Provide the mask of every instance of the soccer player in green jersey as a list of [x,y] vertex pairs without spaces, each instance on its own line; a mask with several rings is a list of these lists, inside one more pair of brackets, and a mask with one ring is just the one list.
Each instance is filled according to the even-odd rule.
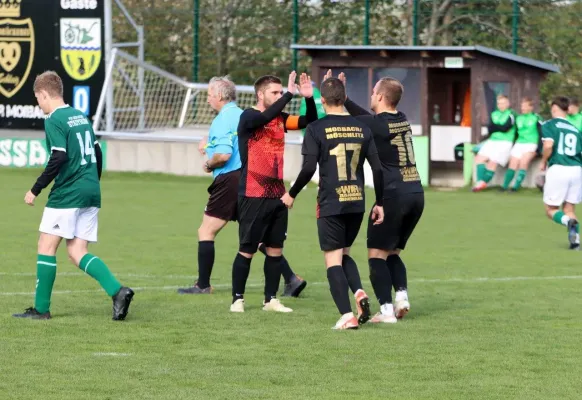
[[516,128],[515,127],[515,112],[510,107],[510,103],[507,96],[501,94],[497,96],[497,109],[491,113],[489,126],[488,124],[489,137],[480,149],[475,158],[477,183],[473,188],[474,193],[480,191],[486,188],[488,183],[493,177],[496,171],[497,165],[506,166],[510,157],[510,153],[515,139]]
[[567,226],[570,249],[578,250],[580,246],[579,233],[579,225],[575,213],[575,207],[582,199],[582,133],[566,119],[569,102],[566,97],[556,97],[551,104],[552,119],[542,124],[542,136],[543,146],[542,161],[540,167],[541,171],[546,171],[543,198],[547,216],[556,223]]
[[577,98],[573,97],[569,101],[568,114],[567,118],[578,130],[582,131],[582,114],[580,111],[579,102]]
[[521,105],[521,110],[522,114],[516,117],[517,139],[511,150],[509,165],[505,175],[504,182],[501,189],[504,191],[508,190],[509,186],[515,175],[518,168],[517,177],[515,183],[510,191],[516,191],[520,188],[522,183],[526,176],[528,168],[531,162],[536,155],[541,133],[541,118],[538,114],[534,113],[533,101],[527,97],[523,97]]
[[84,114],[63,102],[63,84],[61,79],[54,71],[47,71],[36,77],[33,88],[40,107],[46,115],[45,126],[47,148],[51,155],[45,169],[24,199],[26,204],[33,206],[37,196],[55,179],[41,220],[37,262],[37,279],[34,306],[25,310],[22,314],[14,314],[14,318],[51,319],[50,302],[53,285],[56,275],[56,252],[63,238],[66,240],[67,251],[71,261],[87,274],[96,279],[113,301],[113,320],[125,320],[134,292],[130,289],[121,285],[102,260],[88,252],[88,243],[97,241],[98,214],[101,204],[100,180],[102,165],[102,154],[91,124]]

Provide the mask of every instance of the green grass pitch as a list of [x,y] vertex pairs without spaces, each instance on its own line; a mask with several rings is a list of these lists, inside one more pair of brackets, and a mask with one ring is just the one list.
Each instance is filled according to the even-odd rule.
[[[1,235],[0,242],[0,399],[415,399],[579,399],[582,392],[582,254],[567,250],[567,231],[545,218],[539,191],[514,194],[427,191],[425,214],[403,257],[409,272],[410,315],[396,325],[378,326],[367,324],[357,331],[332,332],[331,328],[339,317],[330,295],[316,232],[314,186],[301,193],[291,213],[285,253],[293,268],[310,282],[301,298],[282,301],[295,310],[290,314],[272,314],[261,311],[263,256],[258,253],[252,265],[244,315],[229,314],[231,265],[237,249],[237,224],[231,224],[219,235],[212,281],[217,290],[210,297],[177,295],[176,288],[192,284],[197,272],[196,234],[207,197],[208,179],[164,176],[105,173],[102,183],[104,205],[100,214],[99,243],[92,247],[124,284],[137,290],[126,322],[111,321],[111,301],[95,282],[69,263],[63,248],[59,251],[57,280],[52,301],[52,321],[15,320],[11,315],[33,304],[37,231],[47,194],[43,192],[32,209],[22,201],[40,170],[1,169],[0,176]],[[367,270],[364,224],[352,253],[360,268],[366,291],[373,298]],[[373,311],[379,310],[374,298]]]

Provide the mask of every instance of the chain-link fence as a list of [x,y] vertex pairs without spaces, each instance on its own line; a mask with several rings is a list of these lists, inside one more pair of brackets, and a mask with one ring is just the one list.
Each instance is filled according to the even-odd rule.
[[[482,45],[557,64],[561,67],[562,73],[551,76],[542,89],[544,98],[557,92],[567,95],[578,94],[582,80],[582,23],[582,1],[532,0],[263,0],[123,0],[124,4],[139,23],[145,26],[146,60],[189,81],[207,82],[214,75],[229,74],[237,84],[252,84],[257,77],[264,74],[287,75],[290,69],[296,66],[299,71],[308,70],[310,59],[293,53],[289,47],[292,42],[308,44],[437,45]],[[134,40],[134,31],[126,25],[119,12],[114,10],[114,36],[117,41]]]

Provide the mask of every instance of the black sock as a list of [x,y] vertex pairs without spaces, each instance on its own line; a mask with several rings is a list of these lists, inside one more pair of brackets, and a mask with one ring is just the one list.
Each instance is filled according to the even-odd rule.
[[370,272],[370,280],[375,294],[381,306],[382,305],[388,303],[392,303],[392,283],[390,271],[385,260],[378,258],[372,258],[368,260]]
[[393,286],[396,291],[407,290],[407,279],[406,268],[404,264],[399,255],[391,255],[387,257],[386,263],[390,271],[392,278]]
[[[282,256],[281,265],[281,272],[284,278],[285,284],[290,284],[291,280],[295,275],[295,274],[292,270],[288,262],[284,256]],[[267,256],[266,250],[266,246],[262,243],[261,243],[258,248],[260,252]]]
[[331,295],[341,315],[352,312],[349,295],[349,289],[347,280],[342,266],[338,265],[337,266],[333,266],[327,269],[327,274]]
[[250,267],[252,259],[246,258],[239,253],[238,252],[233,263],[232,278],[232,288],[233,304],[236,300],[244,298],[245,289],[250,270]]
[[281,265],[281,272],[283,276],[285,283],[285,284],[289,284],[295,275],[288,262],[284,256],[282,256]]
[[268,303],[271,299],[275,298],[278,290],[281,276],[281,270],[282,256],[274,257],[267,255],[265,259],[264,265],[265,285],[265,289],[264,293],[265,297],[265,303]]
[[210,287],[210,278],[215,258],[215,254],[214,241],[199,241],[198,250],[198,272],[199,274],[197,283],[198,287],[202,289]]
[[342,261],[342,267],[350,288],[353,293],[355,294],[357,290],[358,290],[363,288],[360,277],[358,269],[355,261],[348,255],[344,255]]

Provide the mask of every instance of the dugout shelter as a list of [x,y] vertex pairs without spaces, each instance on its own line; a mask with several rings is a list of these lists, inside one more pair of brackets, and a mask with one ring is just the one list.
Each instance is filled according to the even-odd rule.
[[468,150],[470,144],[479,143],[486,133],[489,115],[495,108],[497,94],[504,94],[508,96],[514,109],[519,112],[520,100],[524,95],[533,99],[536,111],[539,111],[539,89],[542,82],[550,72],[560,72],[557,66],[536,60],[481,46],[381,46],[347,45],[316,45],[294,44],[290,48],[300,51],[300,55],[312,57],[311,76],[313,81],[320,83],[328,69],[332,69],[334,76],[343,71],[346,75],[348,96],[362,106],[369,108],[372,89],[377,80],[385,76],[394,77],[403,83],[405,91],[398,108],[406,114],[412,127],[417,165],[424,185],[451,186],[462,186],[470,183],[472,167],[472,155],[469,151],[458,151],[463,147]]

